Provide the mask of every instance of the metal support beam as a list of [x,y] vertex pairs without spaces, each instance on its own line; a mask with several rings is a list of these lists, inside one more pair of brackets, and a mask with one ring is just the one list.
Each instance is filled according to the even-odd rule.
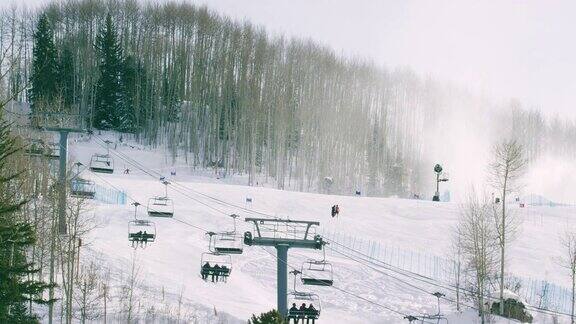
[[59,162],[59,188],[58,211],[58,224],[59,234],[63,235],[67,234],[66,213],[67,184],[66,180],[67,162],[68,136],[68,131],[61,130],[59,132],[60,136],[59,143],[60,147],[59,148],[60,153]]
[[305,240],[297,239],[271,238],[267,237],[253,237],[248,242],[245,238],[245,244],[249,245],[268,246],[276,247],[278,245],[289,245],[290,247],[297,248],[315,249],[319,250],[322,249],[322,245],[323,239],[318,235],[316,235],[313,240],[309,239]]
[[440,180],[439,179],[440,173],[436,173],[436,189],[434,197],[433,196],[433,201],[439,201],[439,184]]
[[277,310],[284,319],[287,315],[288,308],[287,305],[287,278],[288,274],[287,270],[288,260],[288,253],[289,245],[280,244],[276,245],[277,255]]
[[[251,246],[268,246],[275,247],[277,252],[277,310],[284,319],[288,313],[288,307],[287,303],[288,295],[287,285],[288,269],[288,252],[290,248],[296,248],[315,249],[319,250],[323,248],[324,242],[320,235],[315,235],[313,239],[309,239],[311,226],[318,226],[320,222],[308,221],[298,221],[282,219],[249,218],[245,218],[245,222],[252,222],[257,232],[257,236],[255,238],[252,232],[244,232],[244,244]],[[278,226],[288,224],[292,227],[298,225],[305,229],[301,238],[277,237]],[[273,233],[268,233],[260,230],[262,225],[266,230],[266,226],[273,228]],[[262,236],[264,235],[272,235],[270,236]]]

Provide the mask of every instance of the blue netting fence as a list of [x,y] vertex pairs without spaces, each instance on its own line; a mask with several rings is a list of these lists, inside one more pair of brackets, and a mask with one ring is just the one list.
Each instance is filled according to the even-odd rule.
[[[323,231],[322,235],[326,238],[339,244],[331,244],[330,248],[343,253],[350,254],[350,251],[337,245],[342,245],[360,252],[370,258],[390,265],[399,268],[425,276],[446,284],[454,285],[456,270],[455,262],[446,256],[440,256],[422,251],[416,251],[388,245],[377,241],[343,233]],[[517,282],[521,285],[518,294],[531,305],[569,314],[571,305],[571,289],[541,279],[521,277],[510,277],[511,281]]]
[[94,186],[95,192],[95,200],[105,203],[110,204],[125,205],[127,202],[127,196],[125,192],[112,189],[95,184]]

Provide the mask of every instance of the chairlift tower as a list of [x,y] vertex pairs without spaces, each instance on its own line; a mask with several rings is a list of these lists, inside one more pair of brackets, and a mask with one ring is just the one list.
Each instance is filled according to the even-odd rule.
[[251,246],[268,246],[275,247],[277,252],[277,309],[284,319],[287,315],[288,311],[287,303],[288,251],[291,248],[313,249],[318,250],[323,248],[323,240],[321,236],[313,233],[314,226],[319,226],[319,222],[282,219],[252,218],[245,218],[245,222],[253,222],[255,233],[247,231],[244,235],[244,244]]
[[67,186],[66,176],[67,164],[68,142],[68,137],[69,133],[82,133],[86,131],[82,116],[78,114],[73,114],[54,112],[45,113],[41,112],[32,114],[30,120],[31,126],[46,131],[59,132],[59,167],[58,186],[60,187],[58,201],[58,231],[60,235],[67,235],[66,212],[66,200],[67,194],[66,190]]

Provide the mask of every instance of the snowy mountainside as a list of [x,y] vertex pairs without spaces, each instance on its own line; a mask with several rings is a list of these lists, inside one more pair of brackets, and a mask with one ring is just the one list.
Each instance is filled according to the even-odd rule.
[[[276,252],[270,248],[245,247],[243,254],[234,256],[232,273],[227,283],[212,284],[200,278],[201,255],[209,248],[205,232],[231,230],[233,226],[228,214],[236,213],[243,217],[254,217],[253,211],[284,218],[320,221],[319,233],[340,233],[402,249],[449,257],[451,232],[456,223],[460,206],[453,203],[436,203],[418,200],[340,196],[283,191],[269,188],[225,184],[217,179],[198,176],[185,168],[178,168],[175,177],[169,174],[173,169],[168,160],[156,151],[132,145],[118,145],[109,152],[114,159],[115,173],[107,175],[94,174],[84,169],[82,176],[93,180],[100,185],[125,191],[131,203],[134,199],[143,204],[139,211],[139,218],[153,220],[157,229],[157,240],[143,249],[133,250],[127,239],[127,225],[135,210],[129,205],[108,205],[90,202],[92,209],[100,221],[100,226],[89,235],[87,247],[88,255],[99,259],[118,273],[112,280],[118,285],[130,274],[133,260],[138,274],[142,300],[139,318],[145,319],[151,308],[160,308],[164,299],[174,310],[178,304],[185,304],[178,312],[184,321],[202,323],[243,323],[251,316],[276,307]],[[297,290],[313,291],[322,299],[322,310],[319,323],[405,323],[404,315],[435,314],[438,300],[430,293],[444,289],[442,287],[397,274],[366,261],[353,260],[329,245],[325,256],[334,266],[334,287],[304,287],[298,282]],[[529,206],[525,208],[515,206],[514,210],[523,220],[520,232],[509,253],[510,271],[518,276],[544,279],[568,287],[568,275],[556,264],[561,252],[558,236],[569,223],[576,209],[572,207]],[[149,198],[164,193],[164,187],[157,178],[162,174],[175,184],[168,187],[168,195],[174,199],[174,218],[148,218],[145,206]],[[104,139],[116,140],[115,136],[107,134],[87,140],[71,141],[70,158],[89,166],[91,154],[105,152]],[[456,312],[454,303],[442,299],[441,309],[452,323],[477,323],[473,310],[466,307],[463,313]],[[307,258],[322,258],[321,252],[292,249],[289,256],[289,266],[298,269]],[[338,203],[342,211],[338,218],[330,218],[330,207]],[[551,317],[534,312],[537,323],[552,323]],[[238,232],[252,231],[251,227],[240,218]],[[447,288],[442,292],[452,299],[455,294]],[[252,198],[252,204],[246,204],[246,197]],[[130,167],[129,175],[121,172]]]

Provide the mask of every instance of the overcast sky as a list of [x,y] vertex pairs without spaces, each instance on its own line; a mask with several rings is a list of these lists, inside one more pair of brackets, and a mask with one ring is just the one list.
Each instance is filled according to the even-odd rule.
[[[548,113],[576,117],[576,47],[576,1],[533,0],[529,1],[468,1],[458,0],[448,1],[398,0],[392,1],[364,0],[187,0],[192,2],[204,4],[216,11],[241,20],[245,19],[265,27],[273,33],[312,38],[332,48],[338,53],[363,57],[387,67],[409,66],[422,75],[430,75],[438,79],[451,81],[498,100],[514,97],[519,99],[529,106],[539,108]],[[17,3],[37,4],[47,0],[21,0]]]

